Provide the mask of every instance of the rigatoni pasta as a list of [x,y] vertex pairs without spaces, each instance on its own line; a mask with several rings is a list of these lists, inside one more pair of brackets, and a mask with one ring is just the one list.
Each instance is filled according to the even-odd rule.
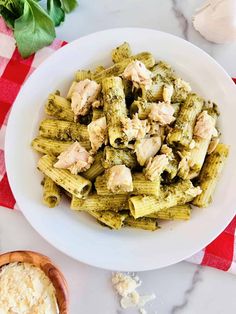
[[107,145],[104,149],[103,157],[102,160],[102,164],[105,169],[107,169],[115,165],[124,165],[131,169],[137,167],[138,165],[137,159],[134,152],[132,150],[126,149],[116,149],[112,147],[108,146]]
[[[157,198],[160,192],[160,178],[159,180],[151,181],[147,179],[146,178],[143,173],[134,173],[132,174],[133,186],[133,191],[130,193],[133,195],[155,195]],[[104,175],[102,176],[98,176],[96,179],[95,184],[95,188],[98,195],[109,195],[114,194],[108,189],[107,184],[107,177],[108,176]],[[119,191],[115,193],[117,194],[115,195],[122,194],[127,194],[127,193],[123,191]]]
[[83,172],[83,177],[91,181],[94,181],[96,177],[97,177],[103,173],[105,169],[104,168],[102,164],[102,158],[103,152],[101,151],[97,153],[94,159],[94,161],[93,163],[89,169]]
[[133,196],[129,198],[129,206],[131,214],[135,219],[140,217],[147,216],[156,212],[178,205],[182,205],[188,203],[194,199],[194,197],[201,193],[201,189],[198,187],[194,187],[190,180],[183,180],[168,186],[164,186],[161,191],[159,197],[156,198],[152,196]]
[[87,126],[78,123],[61,120],[48,119],[44,119],[40,124],[39,129],[39,135],[46,138],[62,140],[71,140],[86,141],[89,139],[88,135]]
[[112,229],[119,230],[123,226],[123,222],[125,221],[127,214],[118,213],[113,211],[89,211],[88,213],[92,216],[97,219],[97,221]]
[[167,140],[170,145],[182,146],[185,147],[189,145],[192,140],[193,136],[193,129],[198,115],[201,111],[204,103],[204,100],[195,94],[190,94],[182,105],[180,109],[180,111],[177,117],[174,128],[172,129],[168,135]]
[[142,98],[147,100],[149,102],[154,102],[163,101],[163,91],[165,83],[160,75],[158,75],[153,78],[152,83],[149,87],[142,86],[141,91],[142,89]]
[[102,84],[102,90],[104,101],[104,110],[108,126],[108,131],[109,141],[112,147],[119,148],[126,147],[128,143],[128,140],[123,130],[122,131],[121,119],[127,117],[127,110],[125,100],[125,96],[124,92],[121,78],[117,77],[109,77],[103,79]]
[[101,82],[103,78],[114,76],[118,77],[120,75],[123,73],[128,64],[134,60],[138,60],[142,62],[147,68],[151,68],[155,63],[155,60],[151,53],[147,52],[143,52],[123,60],[104,70],[94,75],[93,74],[93,79],[98,82]]
[[[147,99],[147,98],[138,98],[138,99],[133,101],[130,108],[130,113],[132,116],[137,113],[138,114],[138,118],[142,120],[143,119],[147,119],[151,111],[151,108],[153,104],[152,102],[148,102]],[[180,109],[180,103],[172,103],[172,105],[175,111],[174,114],[175,118],[178,114]]]
[[123,44],[119,46],[112,50],[112,60],[115,64],[116,63],[120,62],[126,59],[131,57],[132,54],[130,44],[126,42],[123,43]]
[[124,225],[127,226],[131,227],[145,230],[154,231],[158,229],[159,228],[158,225],[157,219],[153,218],[144,217],[136,219],[130,216],[127,216],[124,220]]
[[56,159],[55,157],[47,155],[45,155],[39,159],[38,164],[38,169],[41,171],[58,185],[60,186],[73,195],[79,198],[83,198],[87,196],[89,193],[91,189],[92,185],[90,181],[82,177],[82,176],[71,174],[68,170],[64,169],[57,169],[52,165],[55,163]]
[[105,115],[102,109],[95,109],[97,108],[93,109],[92,116],[92,120],[94,121],[100,118],[105,116]]
[[105,211],[110,210],[114,211],[118,211],[122,209],[127,209],[129,208],[128,203],[128,196],[123,194],[124,195],[98,195],[94,193],[95,194],[91,194],[85,199],[81,199],[73,195],[72,197],[71,204],[71,209],[75,210],[84,211],[100,211],[98,210]]
[[187,204],[172,206],[174,207],[167,208],[163,210],[160,210],[149,215],[148,216],[148,217],[153,218],[165,220],[188,220],[190,219],[191,211],[191,205],[186,203]]
[[42,154],[38,162],[38,168],[44,176],[43,195],[43,203],[50,208],[59,204],[62,194],[68,194],[70,201],[70,208],[78,213],[83,211],[94,218],[103,226],[118,230],[124,227],[129,227],[152,231],[159,229],[163,220],[189,220],[191,216],[191,204],[200,207],[207,207],[212,200],[212,196],[229,152],[229,146],[220,143],[220,133],[217,127],[219,112],[216,104],[206,100],[191,90],[191,85],[177,75],[171,65],[161,60],[156,61],[150,52],[133,53],[129,44],[126,42],[111,51],[112,64],[109,68],[99,65],[93,70],[82,69],[77,71],[68,91],[64,96],[58,91],[49,95],[45,105],[45,113],[49,116],[40,123],[38,136],[32,140],[31,145],[34,150]]
[[173,70],[171,66],[167,63],[163,61],[159,61],[151,68],[152,76],[152,77],[156,78],[159,74],[163,79],[174,79],[175,77],[174,71]]
[[50,116],[54,117],[58,119],[69,121],[74,121],[74,114],[71,108],[71,106],[70,101],[69,101],[65,98],[59,95],[55,94],[50,94],[45,105],[45,113]]
[[86,79],[91,79],[92,74],[90,70],[78,70],[75,75],[75,80],[78,81],[82,81]]
[[[39,136],[32,140],[31,145],[35,150],[41,153],[46,154],[58,156],[60,154],[73,144],[73,142],[72,140],[68,141],[56,140],[43,137],[41,137]],[[90,142],[88,141],[82,141],[81,144],[84,147],[89,150],[91,147]]]
[[61,199],[61,194],[62,194],[59,187],[52,179],[47,176],[45,176],[43,184],[43,203],[50,208],[52,208],[56,206],[60,203]]
[[[196,137],[193,149],[191,149],[190,154],[189,160],[190,166],[189,178],[193,178],[198,176],[203,165],[205,158],[207,154],[208,149],[212,136],[205,137],[207,138]],[[216,104],[212,104],[212,106],[206,110],[208,114],[212,119],[213,126],[215,127],[217,120],[218,116],[218,112]]]
[[203,166],[200,174],[198,180],[201,190],[202,188],[202,193],[195,198],[192,203],[196,206],[201,207],[207,207],[212,201],[212,197],[214,192],[221,173],[223,169],[224,165],[229,153],[229,146],[222,144],[218,144],[216,148],[212,154],[208,155]]

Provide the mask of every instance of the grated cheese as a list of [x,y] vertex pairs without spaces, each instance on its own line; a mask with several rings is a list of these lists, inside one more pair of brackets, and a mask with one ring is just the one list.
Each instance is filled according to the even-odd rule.
[[147,313],[144,307],[146,303],[156,298],[155,294],[141,296],[135,289],[141,285],[141,281],[140,280],[137,276],[133,277],[126,275],[122,273],[115,273],[112,277],[112,282],[113,286],[117,292],[121,297],[120,302],[121,307],[125,309],[130,308],[134,308],[134,307],[138,308],[141,314],[145,314]]
[[40,268],[28,263],[11,263],[0,268],[0,314],[14,313],[15,314],[44,314],[48,313],[53,314],[58,314],[59,312],[55,294],[56,292],[54,287],[50,280]]

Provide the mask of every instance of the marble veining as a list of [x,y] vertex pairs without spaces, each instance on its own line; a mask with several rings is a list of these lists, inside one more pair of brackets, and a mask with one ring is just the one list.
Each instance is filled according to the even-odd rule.
[[174,13],[174,14],[176,18],[179,22],[182,32],[183,37],[187,40],[189,39],[188,36],[189,23],[187,19],[184,14],[180,8],[178,4],[178,0],[171,0],[172,2],[172,8],[171,8]]
[[203,279],[201,275],[202,273],[202,267],[198,265],[193,275],[192,280],[190,285],[184,293],[184,297],[182,303],[178,304],[179,305],[174,305],[172,309],[171,310],[170,314],[178,314],[182,312],[185,307],[186,309],[187,304],[188,304],[190,299],[192,296],[197,284],[201,282]]

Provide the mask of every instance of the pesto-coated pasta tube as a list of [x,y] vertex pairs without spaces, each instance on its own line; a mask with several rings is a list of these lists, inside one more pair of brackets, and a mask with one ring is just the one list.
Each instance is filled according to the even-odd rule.
[[128,196],[124,195],[101,196],[94,193],[95,194],[90,194],[86,199],[82,200],[79,198],[73,196],[72,198],[71,205],[71,209],[75,210],[84,211],[105,211],[109,210],[114,211],[118,211],[123,209],[127,209],[129,208],[128,203]]
[[102,89],[104,100],[104,111],[106,116],[108,127],[108,131],[109,141],[111,145],[116,148],[121,148],[125,147],[128,143],[127,137],[122,129],[121,119],[127,117],[127,110],[125,100],[125,96],[123,88],[122,79],[119,77],[109,77],[102,80]]
[[123,225],[123,223],[127,215],[128,214],[123,214],[112,211],[88,211],[89,214],[98,220],[98,222],[100,222],[106,226],[112,229],[119,230]]
[[112,50],[112,61],[115,63],[121,62],[121,61],[130,57],[131,57],[132,53],[129,43],[125,42],[123,44],[119,46]]
[[[132,175],[133,189],[132,194],[135,195],[141,195],[139,194],[146,195],[153,195],[157,197],[159,195],[160,191],[160,180],[153,181],[147,180],[143,174],[141,173],[134,173]],[[99,176],[96,179],[95,184],[95,188],[98,195],[110,195],[121,194],[123,195],[128,193],[123,191],[122,191],[114,193],[110,191],[107,187],[107,178],[106,173],[105,175]]]
[[94,121],[100,118],[104,117],[105,114],[104,113],[102,109],[95,109],[94,107],[92,117],[92,121]]
[[138,96],[138,90],[134,90],[133,87],[133,82],[131,80],[125,79],[123,77],[123,83],[125,96],[127,107],[129,107],[132,103],[136,97],[137,94]]
[[138,114],[138,118],[142,120],[142,119],[146,119],[150,113],[151,112],[151,108],[153,104],[152,102],[148,102],[147,100],[142,98],[137,98],[139,99],[135,100],[134,101],[131,105],[130,110],[131,116],[132,116],[137,113]]
[[138,228],[140,229],[154,231],[158,229],[158,224],[157,219],[150,218],[146,217],[142,217],[142,218],[135,219],[131,216],[127,216],[129,217],[125,218],[124,223],[125,226],[129,226],[134,228]]
[[189,173],[187,177],[188,178],[192,179],[198,176],[200,172],[204,162],[206,156],[210,141],[210,139],[203,139],[197,138],[199,139],[195,139],[195,146],[190,152],[189,164],[191,165]]
[[90,181],[86,179],[79,175],[77,175],[71,174],[69,170],[65,169],[58,169],[53,166],[57,159],[53,156],[45,155],[39,159],[38,164],[38,169],[51,179],[58,185],[60,186],[73,195],[79,198],[83,198],[87,196],[89,193],[91,189],[92,185]]
[[102,159],[103,153],[104,152],[100,151],[95,155],[94,160],[94,161],[90,168],[82,173],[83,177],[91,181],[94,181],[96,177],[97,177],[103,173],[105,169],[104,168],[102,164]]
[[229,153],[229,146],[222,144],[218,144],[214,151],[209,155],[206,158],[199,176],[198,181],[203,192],[193,200],[192,204],[198,207],[205,207],[209,206],[212,201],[212,197],[214,192],[221,173],[225,164],[227,158]]
[[142,94],[142,98],[145,99],[149,102],[154,102],[163,101],[163,89],[165,85],[165,83],[160,75],[157,75],[152,81],[152,83],[149,88],[144,87],[146,86],[141,86]]
[[155,77],[159,75],[163,78],[175,78],[174,72],[170,65],[167,63],[163,61],[159,61],[158,63],[153,66],[150,70],[152,73],[152,77]]
[[87,132],[87,127],[86,125],[82,125],[78,123],[60,120],[48,119],[44,119],[40,124],[39,131],[39,135],[43,137],[54,139],[62,140],[66,140],[89,141],[88,130]]
[[60,203],[61,199],[61,193],[60,189],[56,183],[50,178],[46,176],[45,176],[44,180],[43,189],[43,203],[50,208],[52,208],[56,206]]
[[95,75],[93,75],[93,79],[97,81],[97,82],[101,82],[105,77],[117,76],[121,75],[124,71],[128,64],[134,60],[138,60],[142,62],[147,68],[151,68],[155,63],[155,60],[151,53],[147,52],[143,52],[125,59],[119,62]]
[[101,196],[105,196],[118,195],[126,195],[129,193],[122,191],[116,191],[116,193],[114,193],[107,188],[107,178],[106,174],[105,175],[99,176],[98,176],[95,181],[95,185],[96,193]]
[[193,187],[191,180],[184,180],[171,185],[163,187],[158,198],[151,196],[133,196],[129,198],[129,205],[130,211],[132,215],[135,219],[140,217],[147,216],[151,214],[177,205],[181,205],[192,201],[194,197],[202,191],[197,187]]
[[[189,177],[191,179],[197,177],[199,174],[204,162],[211,139],[211,137],[207,138],[195,137],[194,139],[195,143],[195,147],[191,150],[190,151],[190,158],[189,162],[191,166]],[[216,122],[219,114],[217,108],[217,107],[214,103],[213,107],[208,109],[207,112],[213,119],[212,121],[214,121],[214,127],[216,124]]]
[[78,70],[75,75],[75,79],[77,82],[82,81],[86,79],[91,79],[92,75],[92,72],[89,70]]
[[116,149],[112,147],[108,146],[106,146],[104,150],[102,162],[103,167],[106,169],[116,165],[124,165],[127,167],[132,169],[133,168],[139,165],[138,164],[135,154],[135,153],[130,150],[126,149]]
[[160,178],[154,181],[147,180],[143,173],[134,173],[132,174],[133,184],[133,190],[132,194],[136,195],[134,194],[141,195],[139,194],[146,195],[152,195],[156,197],[158,197],[160,193]]
[[181,146],[185,147],[189,145],[192,140],[193,134],[193,129],[198,115],[201,111],[203,106],[204,100],[200,97],[195,94],[190,94],[182,105],[180,109],[180,111],[177,117],[173,130],[168,134],[167,139],[169,145],[174,146]]
[[61,120],[72,121],[74,121],[74,114],[72,110],[71,109],[71,103],[65,98],[56,94],[50,94],[45,105],[45,113],[50,116],[54,117]]
[[[63,152],[70,146],[73,144],[73,141],[61,141],[47,138],[41,137],[40,136],[32,140],[31,145],[33,148],[34,149],[39,152],[44,154],[53,155],[57,156]],[[88,150],[92,147],[91,146],[89,141],[85,141],[87,142],[80,142],[81,146],[82,146]]]
[[173,116],[176,118],[178,115],[181,107],[181,103],[175,102],[176,103],[171,103],[171,104],[175,111],[174,112]]
[[191,211],[191,207],[189,204],[185,204],[183,205],[179,205],[155,212],[147,216],[151,218],[156,218],[164,220],[188,220],[190,219]]
[[70,146],[73,144],[73,141],[60,141],[42,137],[39,136],[32,140],[31,145],[33,148],[35,150],[39,152],[44,154],[53,155],[57,156],[58,155],[64,151]]
[[[75,89],[76,84],[77,86],[77,81],[73,81],[71,85],[70,84],[69,92],[68,90],[66,98],[69,102],[71,100],[72,94]],[[72,120],[73,121],[76,119]]]
[[164,171],[164,175],[163,177],[165,182],[169,183],[172,180],[177,176],[178,170],[178,162],[176,158],[172,158],[174,159],[170,159],[169,162]]
[[[149,114],[150,114],[153,103],[141,98],[138,98],[138,100],[136,100],[131,104],[130,111],[131,116],[132,116],[137,113],[138,114],[138,118],[142,120],[145,119],[147,119]],[[177,117],[178,113],[180,109],[180,103],[171,103],[175,111],[174,113],[174,117]]]
[[172,81],[174,89],[173,92],[172,99],[171,97],[172,102],[177,102],[181,103],[186,101],[187,98],[191,91],[191,87],[190,87],[189,83],[185,82],[185,81],[178,77],[175,77],[174,81],[173,79]]
[[96,77],[96,75],[106,69],[105,68],[105,67],[101,65],[100,65],[96,66],[96,67],[92,74],[92,78],[93,80],[95,75]]

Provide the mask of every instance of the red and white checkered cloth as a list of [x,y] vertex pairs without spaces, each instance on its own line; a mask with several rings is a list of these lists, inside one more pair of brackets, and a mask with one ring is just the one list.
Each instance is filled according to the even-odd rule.
[[[23,60],[15,46],[15,42],[11,30],[7,28],[2,18],[0,18],[0,205],[6,207],[13,209],[17,208],[16,202],[10,188],[6,172],[4,160],[4,139],[7,122],[10,109],[23,83],[34,70],[43,61],[56,50],[67,43],[57,39],[48,47],[42,49],[32,56]],[[218,269],[231,272],[236,274],[236,237],[235,233],[236,227],[236,215],[235,217],[226,229],[210,244],[204,249],[187,260],[197,264],[214,267]]]

